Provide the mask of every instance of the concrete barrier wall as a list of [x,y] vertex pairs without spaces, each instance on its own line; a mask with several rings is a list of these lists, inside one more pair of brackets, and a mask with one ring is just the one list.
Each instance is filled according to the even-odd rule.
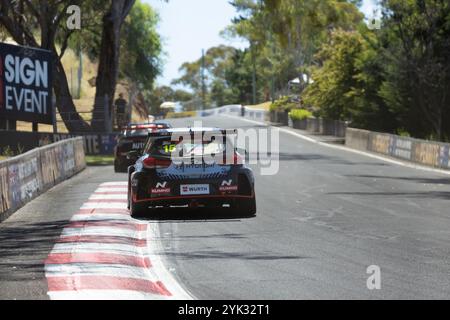
[[[223,114],[227,114],[237,116],[242,116],[242,105],[228,105],[222,107],[200,111],[196,112],[198,117],[206,117],[219,115]],[[245,111],[244,118],[260,121],[265,121],[268,117],[269,113],[265,110],[261,109],[253,109],[244,107]]]
[[346,145],[349,147],[356,149],[365,151],[369,150],[368,144],[369,142],[369,136],[370,132],[366,130],[362,130],[350,128],[347,128],[346,135]]
[[307,118],[306,121],[306,131],[319,134],[340,137],[345,137],[346,128],[347,126],[345,122],[337,120],[324,119],[320,118]]
[[0,221],[5,219],[14,212],[25,204],[54,186],[81,171],[86,167],[84,147],[82,137],[66,140],[32,150],[22,155],[6,160],[0,162]]
[[91,155],[112,155],[117,141],[116,139],[118,134],[85,133],[75,134],[67,134],[63,133],[59,134],[12,131],[0,130],[0,154],[8,147],[16,153],[19,151],[23,152],[55,142],[80,136],[82,136],[86,154]]
[[346,145],[351,148],[378,153],[396,158],[413,162],[419,164],[444,169],[450,169],[449,152],[450,148],[450,144],[403,137],[391,134],[373,132],[351,128],[347,128],[346,133]]

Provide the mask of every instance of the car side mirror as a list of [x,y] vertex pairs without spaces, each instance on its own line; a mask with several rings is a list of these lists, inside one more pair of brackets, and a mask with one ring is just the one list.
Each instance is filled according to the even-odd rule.
[[141,155],[140,155],[139,151],[138,151],[135,150],[131,151],[126,154],[126,158],[129,160],[135,161],[140,158]]

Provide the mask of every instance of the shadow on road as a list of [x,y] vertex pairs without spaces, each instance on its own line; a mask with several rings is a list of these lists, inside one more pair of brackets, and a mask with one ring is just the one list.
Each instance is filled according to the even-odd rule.
[[450,178],[435,178],[413,177],[402,177],[390,176],[370,175],[347,175],[347,177],[365,178],[372,179],[378,179],[399,180],[409,182],[414,182],[422,184],[433,184],[450,185]]
[[437,199],[450,200],[450,192],[430,191],[432,192],[340,192],[326,193],[329,195],[354,196],[381,197],[385,198],[392,197],[398,199],[402,197],[406,198],[410,198]]
[[379,162],[369,162],[353,161],[349,161],[339,157],[325,155],[323,154],[301,153],[293,153],[281,152],[277,153],[267,152],[255,153],[253,152],[246,155],[247,159],[258,160],[265,160],[278,159],[281,161],[324,161],[321,163],[329,163],[333,165],[357,165],[380,166],[388,166],[390,165],[385,163]]
[[277,255],[271,255],[264,252],[259,253],[261,254],[253,253],[249,253],[248,251],[240,252],[226,252],[222,250],[201,250],[203,251],[180,252],[166,252],[165,254],[168,256],[176,259],[191,260],[215,259],[219,259],[230,260],[232,259],[260,261],[295,260],[308,259],[311,258],[306,256],[290,255],[285,255],[281,254]]
[[148,213],[140,217],[136,217],[136,219],[146,221],[171,222],[169,223],[178,222],[184,222],[182,223],[199,221],[210,222],[223,221],[234,222],[238,222],[244,219],[251,219],[256,217],[256,215],[250,216],[242,213],[236,212],[232,209],[226,208],[199,208],[195,209],[189,208],[159,208],[157,209],[149,209]]
[[68,224],[67,220],[44,222],[28,224],[18,227],[13,227],[3,226],[0,235],[0,281],[18,281],[31,280],[43,278],[44,268],[44,261],[53,247],[55,240],[60,236],[62,229]]

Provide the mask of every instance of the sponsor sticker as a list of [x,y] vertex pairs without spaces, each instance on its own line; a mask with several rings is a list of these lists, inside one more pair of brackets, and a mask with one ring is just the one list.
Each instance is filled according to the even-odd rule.
[[236,191],[238,190],[238,186],[223,186],[218,189],[223,192],[228,191]]
[[236,191],[238,190],[238,186],[236,186],[232,185],[233,181],[231,180],[224,180],[224,182],[223,180],[220,188],[219,186],[219,190],[223,192],[226,191]]
[[156,187],[151,189],[151,193],[162,194],[172,193],[171,192],[171,188],[168,188],[167,186],[167,182],[158,182],[156,185]]
[[145,144],[146,143],[140,142],[135,142],[134,144],[133,142],[132,149],[140,149],[144,148]]
[[151,191],[151,193],[162,194],[164,194],[171,193],[171,189],[170,188],[166,188],[162,189],[152,188]]
[[196,184],[194,185],[180,185],[180,194],[183,195],[202,195],[209,194],[209,184]]

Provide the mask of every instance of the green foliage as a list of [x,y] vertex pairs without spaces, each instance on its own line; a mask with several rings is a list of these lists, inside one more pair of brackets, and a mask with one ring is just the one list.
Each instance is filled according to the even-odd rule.
[[[220,46],[211,48],[206,51],[204,59],[204,70],[206,98],[207,104],[211,106],[219,106],[237,103],[249,103],[251,90],[251,69],[248,51],[243,51],[232,47],[222,45]],[[192,89],[195,96],[202,97],[202,57],[192,62],[185,62],[180,68],[182,76],[171,83],[175,84],[181,84]]]
[[150,112],[153,114],[157,114],[161,113],[160,105],[165,102],[185,102],[193,99],[193,94],[189,92],[180,89],[174,90],[168,86],[159,86],[150,91],[146,92],[146,96],[145,97],[150,107]]
[[140,86],[142,90],[149,90],[153,88],[154,81],[161,72],[161,64],[160,57],[162,50],[160,36],[156,30],[159,19],[158,15],[150,5],[142,3],[138,0],[134,5],[124,23],[121,38],[120,75],[123,78],[127,78]]
[[385,17],[380,39],[383,43],[384,47],[381,53],[385,61],[384,65],[385,79],[380,89],[380,96],[388,103],[390,108],[395,112],[402,127],[416,137],[423,138],[433,137],[440,140],[450,140],[450,98],[448,94],[450,90],[450,2],[437,0],[415,1],[384,0],[383,4]]
[[289,111],[293,109],[298,107],[298,104],[291,102],[291,98],[288,96],[282,96],[282,97],[276,100],[270,105],[269,110],[272,111],[280,111],[284,112],[285,111]]
[[114,164],[114,156],[98,155],[87,155],[86,158],[86,162],[88,166],[110,166]]
[[185,118],[194,117],[197,115],[196,111],[186,111],[182,112],[168,112],[166,116],[166,119]]
[[3,148],[1,155],[2,156],[6,158],[12,157],[16,154],[15,153],[11,148],[10,146],[7,146]]
[[289,114],[290,118],[295,121],[296,120],[304,120],[308,118],[310,118],[314,115],[311,112],[305,109],[293,109]]
[[364,54],[370,49],[367,43],[364,39],[358,32],[337,30],[331,36],[331,41],[323,46],[321,50],[317,55],[318,59],[323,60],[323,65],[319,68],[315,68],[312,75],[314,82],[304,91],[303,98],[306,104],[313,106],[319,109],[319,113],[322,117],[332,119],[344,120],[357,118],[359,110],[355,107],[359,104],[359,99],[364,99],[367,88],[367,84],[362,77],[362,71],[360,61],[365,59]]
[[375,33],[363,26],[351,32],[339,30],[332,32],[329,43],[324,43],[316,58],[323,63],[313,69],[314,83],[308,87],[303,96],[306,103],[318,108],[320,116],[351,121],[353,126],[374,130],[393,132],[405,132],[419,138],[434,138],[440,140],[450,139],[450,99],[448,93],[450,89],[450,32],[450,3],[438,0],[420,1],[386,0],[381,2],[383,6],[383,28]]
[[[383,0],[379,2],[382,10],[382,30],[369,30],[363,22],[363,15],[357,9],[362,1],[328,0],[299,1],[295,0],[235,0],[231,2],[240,14],[223,34],[247,39],[256,54],[258,99],[278,96],[277,92],[285,94],[287,81],[298,77],[301,81],[300,93],[306,105],[314,110],[314,114],[323,117],[351,121],[352,126],[380,131],[394,132],[404,132],[420,138],[450,139],[450,48],[450,2],[439,0]],[[271,105],[271,110],[285,110],[287,102],[277,101]],[[303,75],[311,77],[313,82],[303,81]]]
[[16,147],[16,151],[8,145],[4,147],[0,154],[0,157],[7,158],[13,157],[21,154],[24,153],[25,148],[19,143]]
[[280,93],[285,92],[288,81],[298,77],[302,82],[301,89],[307,85],[303,81],[303,74],[310,75],[310,66],[319,63],[315,58],[315,54],[320,48],[322,44],[327,42],[330,30],[341,28],[348,30],[352,30],[362,23],[363,15],[358,10],[354,1],[330,0],[310,0],[306,1],[290,0],[279,1],[275,0],[263,0],[259,1],[243,0],[233,0],[232,4],[240,14],[239,18],[234,19],[233,24],[224,33],[229,36],[237,36],[248,40],[256,55],[257,73],[257,85],[258,99],[268,100],[275,97]]

